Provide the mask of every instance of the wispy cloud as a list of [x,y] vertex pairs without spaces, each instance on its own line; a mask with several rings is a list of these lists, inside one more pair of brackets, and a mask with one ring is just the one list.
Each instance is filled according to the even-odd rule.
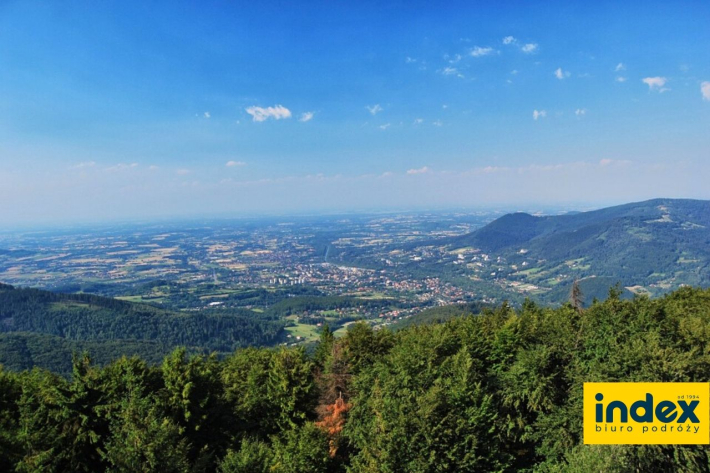
[[204,112],[203,116],[205,117],[203,118],[210,119],[211,117],[211,115],[209,111],[205,111],[207,112]]
[[603,167],[609,166],[612,165],[628,165],[632,163],[632,161],[628,160],[617,160],[606,158],[599,160],[599,165]]
[[555,77],[560,80],[570,77],[570,72],[568,71],[563,71],[562,68],[557,68],[554,72]]
[[626,68],[624,64],[619,62],[615,68],[615,72],[618,72],[626,70]]
[[663,77],[655,76],[657,77],[649,77],[642,79],[642,82],[649,86],[649,91],[657,91],[661,93],[671,89],[666,88],[665,86],[667,82],[667,78]]
[[576,109],[575,111],[575,115],[579,117],[579,116],[583,116],[586,115],[587,111],[586,109],[582,108],[580,109]]
[[384,124],[379,126],[379,127],[381,130],[385,130],[389,128],[391,125],[391,123],[388,123]]
[[460,62],[461,58],[463,57],[459,54],[455,54],[451,56],[447,54],[445,55],[444,56],[444,61],[445,59],[448,63],[453,64]]
[[556,173],[574,170],[591,170],[603,168],[607,168],[612,166],[617,167],[627,166],[633,163],[631,160],[620,160],[605,158],[596,162],[584,161],[550,164],[533,163],[523,166],[514,167],[504,166],[491,166],[479,167],[468,170],[460,174],[465,175],[498,174],[516,174],[521,175],[531,173]]
[[416,169],[409,169],[406,173],[407,175],[411,175],[424,174],[431,172],[430,168],[428,166],[424,166],[424,167]]
[[414,124],[417,125],[419,125],[423,123],[424,121],[424,119],[422,118],[417,118],[414,120]]
[[710,101],[710,81],[705,81],[701,83],[701,93],[704,101]]
[[242,161],[238,161],[230,160],[224,165],[227,167],[239,167],[244,166],[247,164],[246,163]]
[[315,112],[309,111],[311,112],[306,112],[302,113],[299,119],[300,122],[307,122],[313,119]]
[[129,163],[131,164],[124,163],[120,163],[113,166],[106,168],[106,171],[111,172],[116,172],[123,171],[136,168],[138,167],[138,163]]
[[281,105],[275,105],[277,106],[262,108],[264,107],[253,106],[246,109],[247,113],[252,116],[253,121],[258,122],[262,122],[272,118],[277,120],[290,118],[292,115],[290,110]]
[[511,36],[507,36],[503,38],[502,43],[506,45],[515,44],[517,41],[515,37]]
[[464,78],[464,76],[458,69],[454,67],[449,66],[439,71],[443,74],[441,75],[450,76],[455,76],[459,78]]
[[489,174],[499,172],[503,172],[508,171],[511,169],[509,167],[493,166],[484,166],[486,167],[475,169],[473,171],[474,173],[478,171],[481,173],[485,174]]
[[524,44],[521,48],[521,51],[527,54],[531,54],[537,52],[538,48],[538,44],[536,43],[526,43],[528,44]]
[[183,169],[178,169],[174,172],[178,175],[187,175],[191,173],[191,171],[187,169],[181,168]]
[[73,169],[83,169],[93,167],[97,164],[93,161],[85,161],[87,162],[82,162],[77,164],[73,166],[70,167]]
[[617,76],[615,80],[618,82],[622,83],[626,81],[627,80],[626,77],[622,76]]
[[545,118],[547,115],[547,114],[546,110],[534,110],[532,115],[534,120],[537,120],[541,118]]
[[470,51],[470,55],[473,57],[478,57],[490,55],[496,52],[493,48],[489,47],[484,47],[476,46]]
[[374,105],[365,107],[369,112],[373,116],[384,110],[383,107],[380,106],[380,104],[376,104]]
[[443,123],[439,118],[432,123],[434,126],[441,127],[443,126]]

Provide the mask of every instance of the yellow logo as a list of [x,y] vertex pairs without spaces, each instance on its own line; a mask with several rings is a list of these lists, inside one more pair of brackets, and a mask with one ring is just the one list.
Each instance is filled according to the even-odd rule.
[[584,444],[710,444],[710,383],[584,383],[583,405],[584,423]]

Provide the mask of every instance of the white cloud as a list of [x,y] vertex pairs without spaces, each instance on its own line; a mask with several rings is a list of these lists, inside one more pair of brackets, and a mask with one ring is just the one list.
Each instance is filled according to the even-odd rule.
[[439,119],[438,119],[432,123],[434,126],[441,127],[443,126],[443,122]]
[[621,76],[617,76],[619,77],[616,77],[616,81],[622,83],[626,81],[627,80],[626,77]]
[[379,126],[379,127],[381,130],[385,130],[389,128],[391,125],[391,123],[388,123],[384,124]]
[[489,47],[484,47],[476,46],[470,51],[470,55],[474,57],[479,57],[494,54],[492,53],[496,52],[493,48]]
[[159,166],[155,165],[150,165],[148,168],[149,170],[154,171],[159,169]]
[[428,166],[424,166],[424,167],[416,169],[409,169],[406,173],[409,175],[425,174],[430,172],[431,171],[429,167]]
[[252,116],[254,122],[262,122],[270,118],[276,119],[277,120],[289,118],[291,117],[291,111],[280,104],[275,106],[263,108],[264,107],[253,106],[246,109],[247,113]]
[[701,93],[703,97],[703,100],[710,101],[710,81],[705,81],[701,83]]
[[463,57],[459,54],[456,54],[452,56],[449,56],[447,53],[443,58],[451,64],[453,64],[458,63],[462,58]]
[[75,165],[70,168],[74,169],[82,169],[92,167],[93,167],[97,164],[93,161],[89,161],[85,162],[82,162]]
[[575,115],[578,116],[582,116],[586,115],[587,111],[587,110],[583,108],[581,109],[576,109],[575,111]]
[[538,111],[539,110],[534,110],[533,113],[533,118],[534,120],[538,120],[540,118],[545,118],[547,114],[546,110],[542,110]]
[[178,169],[174,172],[179,175],[187,175],[191,173],[191,171],[187,169]]
[[521,47],[521,51],[527,54],[531,54],[537,51],[538,49],[538,44],[536,43],[527,43]]
[[442,74],[447,76],[451,75],[455,75],[460,78],[461,78],[465,77],[459,72],[457,68],[451,67],[450,66],[445,68],[441,71]]
[[380,104],[376,104],[372,106],[367,106],[365,107],[373,116],[380,112],[384,110],[383,107],[380,106]]
[[205,117],[203,118],[210,119],[211,117],[211,116],[210,112],[206,111],[207,112],[204,112],[203,116]]
[[617,160],[606,158],[599,160],[599,165],[603,167],[609,166],[612,165],[628,165],[632,163],[632,161],[628,160]]
[[310,111],[312,112],[306,112],[302,113],[300,118],[299,119],[300,122],[307,122],[313,119],[314,115],[315,112]]
[[244,166],[247,164],[245,162],[239,161],[230,160],[224,165],[227,167],[239,167]]
[[414,124],[417,125],[419,125],[423,123],[425,121],[421,118],[417,118],[414,120]]
[[405,60],[406,63],[416,63],[417,61],[417,59],[407,56]]
[[507,36],[503,38],[502,43],[506,45],[512,44],[516,43],[516,39],[512,36]]
[[619,63],[615,68],[615,72],[623,71],[627,69],[623,63]]
[[499,171],[503,169],[507,170],[509,168],[502,168],[495,166],[487,166],[480,169],[480,172],[487,174],[490,173],[494,173]]
[[667,82],[667,78],[663,77],[655,76],[657,77],[649,77],[642,79],[642,82],[649,86],[649,91],[653,91],[664,92],[670,89],[664,87]]
[[132,163],[128,164],[124,163],[119,163],[119,164],[106,168],[106,171],[110,172],[114,172],[123,171],[131,169],[136,168],[138,167],[138,163]]
[[570,77],[570,72],[568,71],[564,71],[560,68],[559,68],[554,71],[554,73],[555,77],[560,80]]

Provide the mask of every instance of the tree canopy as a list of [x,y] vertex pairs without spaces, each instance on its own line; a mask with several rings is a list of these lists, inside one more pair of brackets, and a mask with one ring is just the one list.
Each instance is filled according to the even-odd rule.
[[582,436],[582,383],[592,381],[706,381],[710,376],[710,290],[683,288],[663,298],[623,300],[614,289],[607,300],[578,311],[572,304],[552,309],[526,302],[519,312],[504,304],[476,315],[457,315],[442,323],[410,326],[394,332],[373,329],[365,323],[353,324],[345,336],[336,340],[327,328],[312,354],[301,348],[244,348],[223,359],[175,350],[156,366],[136,357],[125,357],[99,368],[87,356],[75,356],[70,380],[39,368],[18,372],[0,370],[0,470],[26,472],[163,471],[188,472],[328,472],[595,471],[710,471],[709,446],[584,446]]

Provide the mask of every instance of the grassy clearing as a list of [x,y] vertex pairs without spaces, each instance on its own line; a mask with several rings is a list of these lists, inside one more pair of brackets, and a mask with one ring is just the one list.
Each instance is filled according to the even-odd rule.
[[306,341],[315,341],[319,339],[321,327],[317,327],[316,325],[298,323],[294,326],[286,327],[286,331],[294,337],[301,337]]

